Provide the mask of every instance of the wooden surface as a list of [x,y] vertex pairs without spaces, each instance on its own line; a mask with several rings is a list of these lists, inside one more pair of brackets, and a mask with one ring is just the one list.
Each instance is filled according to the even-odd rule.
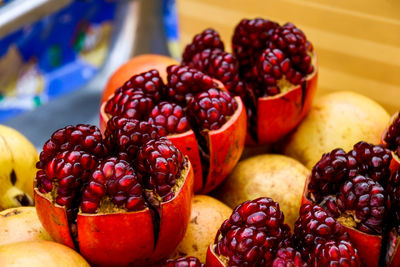
[[322,94],[334,90],[352,90],[371,97],[379,102],[391,113],[400,109],[400,0],[334,0],[229,0],[177,0],[178,13],[181,38],[181,48],[191,41],[194,35],[209,27],[216,29],[221,35],[226,47],[230,50],[230,43],[234,27],[243,18],[264,17],[281,23],[292,22],[302,29],[314,46],[318,57],[320,72],[318,94]]

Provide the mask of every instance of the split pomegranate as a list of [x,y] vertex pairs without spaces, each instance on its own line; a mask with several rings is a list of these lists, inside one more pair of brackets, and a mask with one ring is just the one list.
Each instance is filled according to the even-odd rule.
[[183,237],[190,218],[191,199],[193,194],[193,172],[189,161],[168,139],[159,136],[156,127],[146,122],[115,116],[108,121],[104,140],[96,126],[86,125],[68,126],[56,131],[45,144],[37,165],[38,169],[34,185],[36,208],[40,221],[53,239],[79,251],[91,264],[104,266],[147,265],[167,257],[176,247]]
[[[236,207],[230,217],[221,226],[216,236],[214,244],[210,245],[207,253],[206,266],[264,266],[268,267],[295,266],[299,267],[312,266],[361,266],[358,257],[358,253],[353,244],[349,240],[349,236],[343,227],[320,206],[307,204],[302,206],[300,212],[298,220],[296,221],[294,235],[291,235],[289,227],[283,223],[284,216],[276,202],[269,198],[264,197],[242,203]],[[352,253],[347,254],[341,250],[337,257],[324,254],[326,250],[333,250],[333,246],[344,246]],[[323,265],[323,263],[334,262],[339,261],[340,265]],[[345,265],[348,257],[352,265]]]
[[301,30],[291,23],[287,23],[282,26],[275,22],[259,18],[249,20],[245,19],[239,22],[234,31],[232,39],[232,46],[233,54],[224,51],[224,46],[217,32],[212,29],[208,29],[196,35],[191,43],[187,45],[183,54],[182,64],[198,69],[214,78],[220,80],[231,93],[242,98],[246,107],[248,118],[248,133],[247,140],[248,144],[264,144],[278,141],[295,128],[309,111],[316,90],[317,78],[317,72],[316,57],[311,44]]
[[[391,175],[390,165],[392,158],[391,151],[380,145],[373,145],[362,141],[354,145],[353,149],[347,153],[340,149],[336,149],[329,153],[324,154],[321,159],[313,168],[311,173],[306,182],[303,197],[303,203],[318,203],[328,215],[336,219],[349,234],[350,239],[358,250],[361,263],[366,266],[382,266],[386,264],[393,266],[394,262],[400,263],[400,258],[397,254],[397,247],[400,243],[398,236],[398,229],[400,223],[397,219],[398,203],[399,178],[396,172]],[[317,253],[321,253],[328,248],[319,248]],[[347,252],[346,261],[351,260],[347,256],[352,254]],[[335,249],[341,244],[332,244]],[[342,249],[351,249],[346,245]]]
[[390,168],[391,167],[392,171],[395,171],[400,168],[400,115],[399,117],[400,112],[397,112],[397,113],[393,115],[386,130],[384,132],[382,136],[381,142],[384,146],[386,148],[392,151],[392,160]]
[[[187,66],[172,65],[167,68],[167,81],[165,85],[155,69],[133,76],[123,85],[101,106],[100,115],[100,127],[104,133],[106,123],[113,116],[149,122],[157,131],[156,135],[165,136],[184,154],[188,156],[193,166],[195,177],[194,191],[198,193],[205,193],[209,192],[221,183],[230,172],[238,161],[243,150],[246,132],[246,116],[244,107],[239,97],[232,97],[226,90],[222,83],[198,70]],[[209,47],[213,44],[220,47],[220,43],[214,41],[213,32],[207,32],[203,38],[201,47]],[[130,138],[130,142],[120,138],[120,146],[131,146],[135,152],[135,138]],[[195,52],[197,48],[193,47],[188,50],[187,55]],[[130,127],[123,132],[130,131]],[[127,149],[128,155],[132,154]],[[124,136],[128,135],[120,133]]]

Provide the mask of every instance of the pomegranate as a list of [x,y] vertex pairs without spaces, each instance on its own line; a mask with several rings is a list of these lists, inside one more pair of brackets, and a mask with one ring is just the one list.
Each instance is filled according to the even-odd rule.
[[[269,198],[264,197],[244,202],[235,208],[231,216],[222,225],[216,236],[214,243],[208,247],[206,266],[271,266],[275,267],[286,266],[295,266],[299,267],[312,266],[361,266],[357,250],[351,242],[344,228],[320,206],[306,204],[301,207],[299,217],[295,224],[294,236],[291,235],[289,227],[283,223],[284,216],[276,202]],[[325,250],[334,251],[335,247],[344,247],[351,252],[346,254],[346,250],[342,250],[336,255],[325,254]],[[333,265],[322,265],[329,262]],[[348,261],[351,265],[345,265]]]
[[72,266],[81,267],[88,267],[90,266],[84,258],[71,248],[51,241],[37,241],[29,241],[13,243],[0,246],[0,266],[24,266],[39,267],[43,266],[66,267]]
[[107,121],[113,116],[117,115],[126,118],[147,121],[158,129],[158,134],[167,137],[183,154],[188,156],[193,166],[195,178],[194,189],[196,193],[205,193],[209,192],[221,183],[237,163],[243,151],[246,131],[246,116],[244,107],[239,97],[231,97],[222,84],[216,80],[198,70],[185,66],[172,65],[167,68],[167,83],[165,84],[155,69],[133,76],[120,87],[110,99],[101,106],[100,115],[100,126],[103,132]]
[[388,149],[392,151],[392,159],[391,166],[392,171],[395,171],[400,168],[400,138],[399,140],[400,134],[400,121],[399,112],[395,113],[390,120],[389,125],[385,130],[382,136],[381,143]]
[[201,70],[212,77],[220,80],[231,93],[242,98],[246,107],[248,118],[248,126],[247,143],[255,145],[272,143],[281,139],[296,127],[309,111],[316,89],[318,72],[317,70],[316,57],[311,44],[301,30],[291,23],[287,23],[282,26],[275,22],[259,18],[254,19],[244,19],[236,26],[232,39],[232,46],[233,54],[224,51],[224,45],[216,31],[212,29],[207,29],[194,37],[191,43],[186,46],[183,55],[182,64]]
[[98,128],[90,125],[67,126],[56,131],[44,145],[37,164],[38,170],[34,184],[34,192],[37,214],[42,224],[54,240],[77,250],[92,264],[104,266],[146,265],[160,260],[172,253],[183,237],[189,221],[193,188],[193,173],[189,160],[167,139],[158,135],[156,127],[143,121],[118,117],[114,117],[108,121],[104,140]]
[[205,265],[200,262],[196,257],[191,256],[189,257],[183,257],[176,259],[170,259],[166,261],[165,267],[205,267]]
[[[381,266],[385,264],[383,260],[386,254],[386,264],[396,262],[397,250],[396,246],[400,243],[398,239],[397,228],[399,224],[396,218],[398,208],[397,204],[398,194],[398,180],[396,172],[392,174],[389,167],[392,159],[391,151],[380,145],[374,145],[361,141],[353,146],[352,150],[346,153],[343,149],[336,149],[323,155],[320,160],[313,168],[306,182],[303,195],[303,203],[318,203],[328,215],[336,219],[340,224],[349,233],[350,239],[358,250],[361,263],[366,266]],[[318,248],[317,255],[327,249],[336,248],[341,244],[331,244],[331,247]],[[351,254],[351,250],[345,244],[342,251],[349,250],[346,257]]]

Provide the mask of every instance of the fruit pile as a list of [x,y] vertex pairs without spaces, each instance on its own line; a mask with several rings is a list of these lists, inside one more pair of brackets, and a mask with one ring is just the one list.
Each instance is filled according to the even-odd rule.
[[[56,266],[129,266],[206,267],[245,266],[287,267],[348,266],[400,266],[400,112],[391,118],[384,109],[368,98],[351,92],[331,93],[313,102],[317,84],[318,68],[314,47],[303,32],[292,23],[281,24],[266,19],[256,18],[241,20],[232,31],[232,53],[228,52],[218,32],[211,27],[196,35],[184,49],[181,63],[164,56],[143,55],[129,61],[113,74],[103,92],[100,110],[100,127],[84,124],[64,127],[55,131],[44,145],[39,157],[31,144],[15,131],[0,126],[0,150],[5,182],[0,184],[0,211],[0,235],[0,266],[15,263],[33,266],[44,264],[36,255],[41,254],[46,263]],[[248,149],[269,147],[286,155],[268,154],[240,158],[246,145]],[[33,204],[32,197],[36,207],[7,208]]]

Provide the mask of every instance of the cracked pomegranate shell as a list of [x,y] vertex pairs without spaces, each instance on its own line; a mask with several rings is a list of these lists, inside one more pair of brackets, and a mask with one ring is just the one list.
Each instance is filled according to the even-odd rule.
[[390,149],[392,152],[392,160],[390,165],[390,169],[394,172],[398,169],[400,168],[400,115],[399,117],[400,112],[396,112],[391,118],[387,127],[384,131],[381,138],[381,144],[386,148]]
[[[38,165],[39,170],[34,181],[34,197],[39,220],[54,240],[76,250],[95,266],[145,266],[166,258],[172,253],[183,237],[190,219],[191,201],[193,194],[193,170],[189,161],[165,136],[148,140],[141,138],[142,143],[135,142],[139,156],[127,157],[121,145],[119,150],[100,155],[92,154],[92,150],[79,146],[70,146],[68,150],[62,150],[63,144],[59,148],[59,152],[52,150],[43,157],[46,161]],[[137,131],[149,131],[149,127],[144,127],[145,122],[130,120],[131,125],[139,124]],[[100,137],[99,144],[106,144],[105,140]],[[114,134],[116,139],[124,135]],[[145,150],[152,155],[140,153]],[[70,140],[63,140],[70,144]],[[139,169],[138,164],[144,167]]]
[[[362,141],[354,145],[353,149],[347,153],[340,149],[336,149],[323,155],[320,161],[316,163],[311,173],[306,180],[302,198],[302,204],[316,203],[320,205],[343,226],[358,252],[362,266],[373,267],[379,266],[388,246],[385,242],[390,242],[392,250],[387,262],[396,257],[399,240],[397,231],[389,235],[387,227],[392,220],[388,214],[393,213],[388,197],[387,183],[389,182],[391,153],[381,145],[373,145]],[[317,188],[326,188],[322,190]]]
[[[281,26],[275,22],[260,18],[254,19],[245,19],[239,22],[234,31],[232,39],[232,55],[226,52],[223,45],[215,46],[203,46],[203,39],[209,29],[205,30],[194,37],[191,43],[186,46],[184,57],[183,64],[197,68],[216,79],[220,79],[232,94],[241,97],[245,105],[249,122],[247,131],[246,144],[250,145],[267,144],[279,141],[296,127],[309,111],[317,88],[318,71],[316,56],[311,44],[306,38],[303,32],[294,25],[290,23]],[[218,34],[213,30],[212,40],[218,40],[218,44],[222,43]],[[186,50],[191,50],[190,55]]]
[[[167,137],[183,154],[188,156],[194,171],[194,192],[199,193],[208,193],[220,184],[232,170],[238,161],[243,151],[246,135],[246,126],[247,120],[245,106],[239,97],[232,97],[223,92],[227,91],[222,83],[195,69],[185,66],[172,65],[167,68],[167,80],[161,92],[161,99],[154,100],[153,107],[144,117],[148,117],[148,121],[157,126],[161,135],[165,133]],[[100,129],[104,133],[107,122],[113,114],[107,113],[106,107],[108,102],[103,102],[100,108]],[[207,94],[210,89],[220,91],[219,95]],[[234,104],[226,104],[231,100],[224,100],[223,93],[230,97]],[[198,122],[197,118],[200,114],[203,122]],[[196,104],[201,102],[205,105],[200,108]],[[211,122],[212,128],[207,128],[209,120]],[[111,95],[108,101],[114,101]],[[214,113],[216,107],[219,113]],[[199,102],[193,103],[194,99]]]

